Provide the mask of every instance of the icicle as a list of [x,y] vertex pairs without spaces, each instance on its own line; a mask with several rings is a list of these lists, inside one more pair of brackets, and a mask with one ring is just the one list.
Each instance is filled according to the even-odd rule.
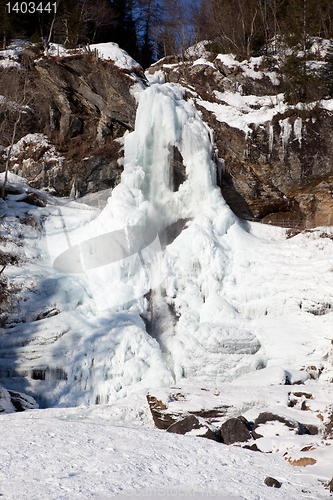
[[295,137],[299,142],[299,147],[301,147],[302,139],[302,119],[299,117],[295,119],[294,126],[294,133]]
[[289,123],[289,118],[285,118],[287,119],[281,120],[279,122],[281,129],[280,136],[282,140],[282,147],[283,155],[285,155],[286,146],[287,146],[291,134],[292,128],[292,126],[290,122]]
[[272,123],[270,123],[269,126],[269,154],[271,154],[273,149],[274,135],[274,128]]

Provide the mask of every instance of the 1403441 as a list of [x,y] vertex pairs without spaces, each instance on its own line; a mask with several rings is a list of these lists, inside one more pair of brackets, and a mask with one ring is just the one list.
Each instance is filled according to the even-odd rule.
[[57,9],[57,2],[52,2],[54,3],[48,2],[44,4],[42,2],[7,2],[6,7],[8,14],[14,13],[18,14],[22,14],[47,13],[56,13]]

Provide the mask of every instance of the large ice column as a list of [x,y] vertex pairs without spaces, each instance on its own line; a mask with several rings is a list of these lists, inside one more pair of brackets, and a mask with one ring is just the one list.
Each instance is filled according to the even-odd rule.
[[[127,136],[125,140],[125,152],[124,171],[122,175],[122,183],[133,189],[141,189],[145,198],[153,205],[160,216],[166,218],[166,222],[172,222],[180,218],[193,217],[201,213],[206,205],[214,199],[221,198],[219,191],[216,187],[215,165],[212,159],[213,151],[209,129],[200,118],[193,105],[184,99],[183,90],[178,84],[155,84],[141,94],[136,120],[135,131]],[[170,186],[170,146],[176,146],[181,153],[186,170],[187,180],[182,184],[177,192],[173,192]]]

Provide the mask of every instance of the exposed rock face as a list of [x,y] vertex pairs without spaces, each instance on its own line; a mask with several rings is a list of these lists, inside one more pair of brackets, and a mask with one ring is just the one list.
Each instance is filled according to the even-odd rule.
[[[333,116],[331,112],[319,107],[306,112],[291,108],[272,113],[270,118],[257,123],[251,123],[251,113],[257,105],[248,100],[242,119],[243,126],[232,126],[233,120],[226,117],[232,113],[237,117],[240,112],[241,105],[237,100],[238,96],[256,96],[260,98],[266,96],[273,101],[282,88],[275,75],[255,67],[247,72],[245,66],[235,61],[234,67],[224,63],[218,57],[211,63],[194,63],[190,60],[177,64],[177,61],[162,60],[150,68],[151,74],[160,69],[164,72],[166,81],[178,82],[189,89],[188,96],[194,101],[204,120],[214,132],[217,160],[219,172],[218,179],[224,198],[237,215],[246,218],[269,219],[277,221],[288,220],[297,222],[301,221],[309,226],[333,224],[333,199]],[[264,111],[270,107],[268,100],[263,108]],[[228,100],[232,94],[234,101]]]
[[[203,426],[203,421],[210,428],[211,424],[218,429],[228,412],[229,406],[223,404],[220,398],[209,391],[204,389],[198,391],[199,394],[204,394],[205,398],[205,406],[199,408],[197,403],[192,404],[190,400],[190,393],[185,390],[180,390],[172,387],[167,389],[151,391],[147,395],[147,399],[154,422],[157,428],[167,430],[170,432],[177,432],[168,429],[177,422],[184,422],[184,424],[179,424],[177,428],[186,428],[187,424],[191,427],[197,425]],[[184,412],[183,402],[186,402],[186,411]],[[185,421],[186,417],[191,417],[191,419]],[[207,401],[211,402],[207,407]]]
[[[211,62],[165,58],[149,68],[151,75],[162,69],[166,81],[179,83],[187,89],[187,97],[192,99],[205,121],[213,131],[216,149],[217,179],[225,200],[239,217],[272,220],[278,224],[287,221],[296,227],[301,223],[309,226],[333,224],[333,113],[318,106],[307,111],[294,107],[280,106],[283,88],[272,68],[262,69],[262,61],[239,62],[227,56],[218,56]],[[44,111],[30,109],[32,123],[35,119],[35,131],[45,132],[50,145],[34,148],[28,144],[11,162],[10,167],[14,173],[26,177],[34,188],[54,188],[59,195],[76,197],[115,187],[120,181],[122,146],[118,139],[128,130],[133,130],[136,113],[136,103],[133,93],[133,84],[144,88],[147,84],[143,72],[137,65],[131,71],[119,68],[111,61],[97,60],[92,55],[80,53],[65,57],[42,58],[33,62],[33,74],[40,88],[45,89]],[[173,147],[170,151],[171,187],[175,192],[186,179],[186,166],[177,148]],[[4,168],[4,160],[0,156],[0,170]],[[259,109],[262,116],[251,118]],[[51,152],[54,143],[58,153]]]
[[31,396],[11,390],[7,390],[0,386],[0,413],[7,413],[20,412],[31,409],[37,409],[38,405],[34,399]]
[[[118,140],[128,130],[133,130],[137,105],[132,87],[143,88],[147,85],[142,69],[138,66],[133,66],[131,70],[120,68],[111,60],[98,60],[91,55],[79,53],[64,57],[44,57],[34,61],[30,77],[35,79],[44,98],[40,105],[40,109],[30,109],[36,126],[32,128],[32,132],[44,132],[38,144],[30,134],[22,138],[21,130],[17,130],[17,138],[21,138],[21,149],[11,156],[10,168],[13,172],[28,179],[33,188],[50,188],[54,192],[62,196],[80,196],[106,189],[112,188],[119,183],[122,167],[117,161],[123,156],[122,145]],[[0,156],[0,171],[4,169],[4,159]]]
[[77,135],[83,132],[97,132],[99,140],[112,132],[112,128],[120,124],[131,130],[134,126],[136,106],[134,97],[130,94],[129,89],[131,82],[126,72],[117,68],[111,61],[94,61],[86,56],[79,55],[71,58],[67,57],[62,60],[44,59],[36,63],[36,69],[52,94],[54,106],[53,114],[59,123],[60,129],[60,134],[63,139]]

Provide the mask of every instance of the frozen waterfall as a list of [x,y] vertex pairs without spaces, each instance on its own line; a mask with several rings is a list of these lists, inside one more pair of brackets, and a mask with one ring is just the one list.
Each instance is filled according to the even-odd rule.
[[[44,405],[70,405],[113,402],[137,390],[169,385],[185,377],[214,383],[232,379],[252,369],[259,343],[223,292],[223,281],[228,271],[230,244],[224,237],[232,226],[241,231],[236,218],[224,201],[217,186],[211,134],[190,101],[185,99],[181,86],[173,84],[153,84],[141,93],[134,131],[125,137],[124,169],[120,183],[113,191],[104,210],[94,220],[82,222],[86,214],[69,206],[50,208],[45,227],[48,250],[53,267],[48,273],[52,284],[52,301],[61,313],[43,320],[14,327],[11,338],[26,339],[23,347],[15,347],[15,375],[25,374],[25,390],[44,399]],[[179,150],[185,170],[184,182],[175,190],[171,186],[170,152],[172,148]],[[188,221],[182,232],[163,249],[160,241],[163,231],[178,221]]]

